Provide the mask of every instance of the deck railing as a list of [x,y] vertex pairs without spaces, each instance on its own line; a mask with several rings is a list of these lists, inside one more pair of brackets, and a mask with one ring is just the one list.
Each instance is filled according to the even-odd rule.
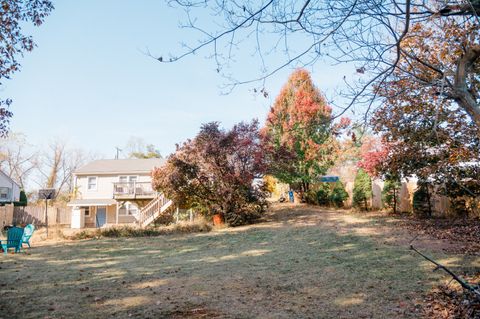
[[161,214],[171,206],[172,201],[168,199],[162,194],[158,194],[158,196],[148,204],[140,210],[137,220],[140,226],[145,226],[152,222]]
[[125,196],[131,197],[142,196],[155,196],[157,192],[153,189],[150,182],[114,182],[114,196],[118,197]]

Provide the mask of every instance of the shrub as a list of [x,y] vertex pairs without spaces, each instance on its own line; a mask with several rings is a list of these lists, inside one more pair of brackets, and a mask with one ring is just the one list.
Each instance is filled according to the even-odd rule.
[[353,194],[353,206],[359,208],[363,210],[368,210],[368,201],[372,196],[372,185],[371,180],[368,174],[364,170],[360,168],[357,173],[354,183]]
[[305,193],[303,197],[306,203],[314,205],[318,205],[319,204],[317,196],[317,191],[311,189]]
[[329,190],[329,186],[326,184],[321,184],[319,188],[318,188],[316,192],[316,196],[317,204],[321,206],[328,206],[330,205]]
[[345,200],[348,199],[348,194],[345,189],[343,183],[340,181],[336,181],[335,185],[330,194],[329,199],[331,203],[337,207],[343,207],[344,203]]
[[67,238],[71,240],[78,240],[96,238],[100,237],[115,238],[126,237],[124,238],[141,237],[151,237],[174,234],[181,234],[201,232],[209,232],[211,229],[211,225],[209,224],[202,218],[192,222],[181,222],[168,226],[149,228],[140,228],[132,226],[109,227],[104,229],[88,230],[83,230]]

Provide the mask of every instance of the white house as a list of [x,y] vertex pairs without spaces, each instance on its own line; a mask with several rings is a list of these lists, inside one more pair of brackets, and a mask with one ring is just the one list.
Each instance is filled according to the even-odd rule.
[[19,201],[20,197],[20,186],[11,178],[6,174],[4,172],[0,171],[0,203],[5,203],[10,202]]
[[72,228],[95,227],[102,227],[117,224],[136,224],[144,226],[150,223],[171,205],[170,201],[151,188],[151,173],[154,168],[164,165],[164,159],[115,159],[113,160],[96,160],[82,167],[73,173],[76,198],[67,204],[72,207]]

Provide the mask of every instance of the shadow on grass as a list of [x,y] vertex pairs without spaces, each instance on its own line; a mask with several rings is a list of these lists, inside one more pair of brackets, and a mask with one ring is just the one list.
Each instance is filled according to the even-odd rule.
[[[382,234],[357,232],[355,227],[334,215],[307,208],[303,211],[280,210],[275,212],[275,217],[267,223],[205,234],[146,238],[92,240],[33,248],[27,254],[9,255],[0,260],[0,312],[11,318],[214,318],[414,318],[419,316],[414,307],[415,301],[442,274],[432,274],[430,265],[403,247],[379,244]],[[472,261],[460,256],[450,258],[452,265],[472,265]],[[359,225],[368,225],[369,221],[358,221]],[[451,256],[436,255],[445,259]]]

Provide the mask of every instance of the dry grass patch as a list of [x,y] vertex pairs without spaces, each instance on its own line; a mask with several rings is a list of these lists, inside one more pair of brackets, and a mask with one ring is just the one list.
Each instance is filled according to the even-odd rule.
[[[59,243],[32,248],[28,254],[9,255],[0,260],[0,312],[15,318],[277,318],[419,318],[422,299],[431,286],[448,279],[441,274],[431,272],[433,267],[404,247],[393,244],[384,244],[383,238],[390,234],[356,231],[362,227],[370,227],[377,221],[351,217],[344,218],[338,213],[307,207],[292,208],[285,205],[285,209],[274,209],[262,224],[217,230],[206,233],[150,237],[118,237]],[[457,271],[462,264],[477,269],[479,260],[471,256],[453,256],[440,252],[428,251],[438,260],[452,260],[448,265]]]

